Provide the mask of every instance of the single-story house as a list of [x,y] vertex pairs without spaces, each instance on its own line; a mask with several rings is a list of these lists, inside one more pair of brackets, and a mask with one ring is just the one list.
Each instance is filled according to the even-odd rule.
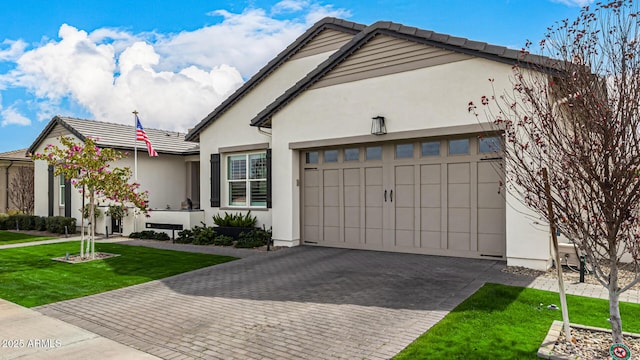
[[[203,220],[200,205],[200,170],[198,144],[184,140],[186,134],[177,132],[147,128],[145,130],[159,157],[149,157],[144,141],[138,141],[137,149],[138,155],[137,180],[141,185],[140,191],[149,190],[150,219],[141,215],[136,217],[131,214],[118,223],[104,214],[110,205],[104,201],[100,207],[100,217],[96,220],[97,233],[118,232],[126,235],[134,231],[143,230],[148,222],[182,224],[186,229],[198,224]],[[61,136],[71,137],[82,143],[88,137],[95,139],[98,146],[122,151],[126,156],[111,165],[115,167],[128,167],[134,171],[134,151],[136,139],[136,131],[134,123],[128,125],[65,117],[55,116],[46,126],[27,151],[29,154],[42,153],[48,144],[60,145],[59,140]],[[54,177],[54,169],[42,160],[35,160],[35,215],[44,216],[63,216],[76,218],[76,224],[81,225],[82,194],[61,177]],[[191,207],[187,208],[187,199],[191,199]]]
[[[27,155],[27,149],[21,149],[12,151],[0,153],[0,213],[6,213],[10,210],[16,210],[19,205],[20,201],[14,197],[19,194],[12,193],[12,183],[17,180],[21,183],[20,187],[25,186],[23,191],[33,193],[33,169],[34,165],[32,160]],[[33,208],[33,203],[29,204],[24,203],[23,206]]]
[[[262,225],[272,229],[275,246],[324,246],[475,258],[505,259],[509,264],[544,269],[550,264],[549,232],[545,227],[535,225],[525,208],[501,187],[504,178],[500,153],[495,151],[495,134],[486,134],[489,127],[467,112],[469,101],[491,93],[490,77],[496,90],[511,88],[510,78],[513,64],[522,63],[520,51],[389,22],[377,22],[369,26],[334,18],[325,18],[314,25],[272,60],[189,132],[185,140],[200,143],[200,203],[206,223],[212,224],[212,216],[221,212],[252,211]],[[526,61],[540,61],[539,57],[531,56]]]

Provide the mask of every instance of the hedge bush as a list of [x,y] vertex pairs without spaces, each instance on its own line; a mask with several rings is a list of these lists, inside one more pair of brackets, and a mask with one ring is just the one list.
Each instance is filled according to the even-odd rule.
[[147,239],[150,240],[159,240],[163,241],[170,240],[170,238],[168,234],[164,232],[158,232],[151,230],[143,230],[145,231],[137,232],[132,232],[129,236],[129,238]]
[[43,217],[32,215],[26,215],[18,214],[12,215],[0,214],[0,230],[30,230],[47,231],[53,233],[64,234],[66,225],[69,234],[72,234],[76,232],[76,223],[75,218],[67,218],[59,216],[55,217]]
[[271,230],[255,229],[248,232],[241,233],[239,238],[235,245],[236,248],[253,248],[263,246],[267,244],[272,241],[272,234]]

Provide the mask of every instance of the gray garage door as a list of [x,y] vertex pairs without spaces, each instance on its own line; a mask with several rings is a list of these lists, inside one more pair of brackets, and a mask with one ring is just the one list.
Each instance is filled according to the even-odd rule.
[[458,138],[414,140],[404,142],[315,149],[301,152],[302,184],[301,188],[302,244],[311,245],[455,256],[503,258],[505,254],[505,205],[502,170],[502,160],[499,155],[499,141],[492,137],[467,136]]

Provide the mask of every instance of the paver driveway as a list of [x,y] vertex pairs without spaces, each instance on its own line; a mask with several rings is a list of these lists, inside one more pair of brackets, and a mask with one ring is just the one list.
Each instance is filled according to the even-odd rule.
[[254,256],[172,277],[110,292],[34,308],[42,313],[71,323],[111,339],[166,359],[214,358],[321,359],[389,359],[439,320],[449,311],[488,280],[521,285],[521,280],[500,271],[504,262],[314,247],[298,247]]

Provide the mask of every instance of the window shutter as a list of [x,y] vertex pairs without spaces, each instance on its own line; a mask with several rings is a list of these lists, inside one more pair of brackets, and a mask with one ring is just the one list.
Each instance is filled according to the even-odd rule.
[[267,176],[267,186],[266,203],[266,207],[268,208],[272,208],[272,180],[271,182],[272,176],[272,150],[267,148],[266,152],[266,156]]
[[65,217],[71,217],[71,190],[72,184],[71,186],[71,181],[65,179]]
[[211,204],[211,207],[220,207],[221,205],[220,186],[221,188],[220,177],[220,153],[216,154],[211,154],[211,158],[210,162],[211,168],[211,196],[210,200]]
[[53,216],[54,214],[54,169],[52,165],[49,165],[48,168],[48,216]]

